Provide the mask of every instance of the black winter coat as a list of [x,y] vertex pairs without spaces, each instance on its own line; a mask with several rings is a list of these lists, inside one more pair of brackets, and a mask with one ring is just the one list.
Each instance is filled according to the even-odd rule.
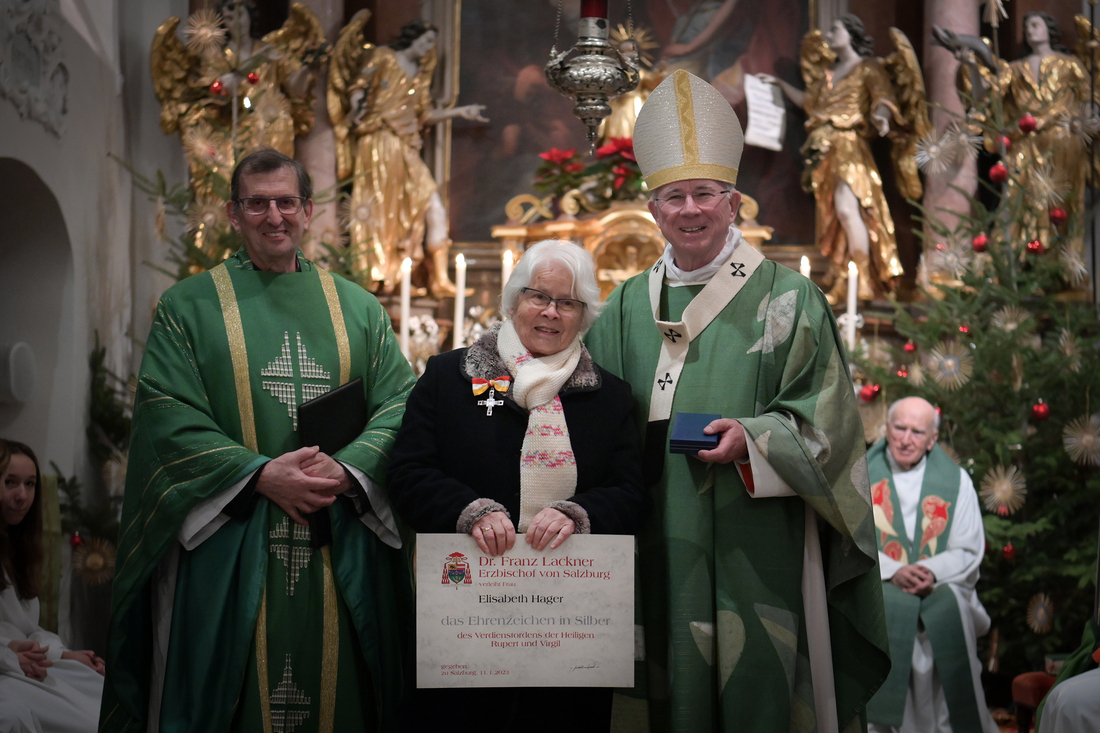
[[[432,357],[408,398],[404,418],[391,453],[388,489],[395,510],[416,532],[454,533],[463,510],[477,499],[490,499],[504,506],[518,526],[520,507],[520,455],[529,415],[505,393],[504,404],[494,407],[491,413],[477,401],[487,399],[489,392],[476,396],[472,390],[472,377],[490,373],[493,378],[507,374],[496,353],[495,332],[490,332],[473,346]],[[587,511],[592,533],[633,534],[639,529],[650,504],[643,482],[631,391],[626,383],[593,363],[585,350],[573,375],[559,392],[577,465],[577,489],[570,500]]]

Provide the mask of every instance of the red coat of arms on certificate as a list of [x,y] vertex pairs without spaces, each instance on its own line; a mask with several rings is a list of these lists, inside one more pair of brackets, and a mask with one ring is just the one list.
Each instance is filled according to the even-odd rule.
[[456,551],[445,558],[442,577],[442,584],[445,585],[452,582],[457,587],[463,584],[472,584],[472,578],[469,563],[465,555]]

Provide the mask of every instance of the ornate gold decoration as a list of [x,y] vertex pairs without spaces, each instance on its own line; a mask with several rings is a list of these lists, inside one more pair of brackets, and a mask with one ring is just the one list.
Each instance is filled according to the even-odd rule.
[[1067,246],[1062,246],[1058,255],[1064,278],[1073,286],[1078,286],[1082,284],[1088,275],[1088,269],[1082,257],[1081,253]]
[[1063,442],[1066,452],[1075,463],[1086,466],[1100,466],[1100,420],[1095,416],[1085,415],[1067,424],[1063,429]]
[[1023,326],[1029,327],[1033,324],[1029,323],[1031,316],[1029,311],[1014,305],[1010,305],[1004,307],[993,313],[991,319],[991,323],[998,328],[1007,333],[1011,333]]
[[1038,206],[1045,208],[1052,208],[1063,203],[1068,192],[1068,184],[1061,172],[1056,170],[1050,162],[1044,162],[1031,170],[1031,184],[1028,190],[1029,195]]
[[914,362],[908,369],[908,379],[911,384],[916,387],[923,385],[925,378],[923,367],[919,362]]
[[974,135],[969,125],[965,122],[955,121],[947,128],[942,139],[951,152],[956,162],[960,162],[966,159],[972,159],[976,158],[981,147],[982,139],[980,135]]
[[[179,132],[185,145],[190,168],[191,188],[199,199],[220,199],[222,190],[214,183],[219,176],[227,183],[238,155],[264,144],[292,157],[294,153],[294,137],[308,133],[313,126],[311,65],[319,58],[325,45],[325,35],[316,16],[305,5],[294,3],[282,28],[266,35],[261,41],[253,42],[246,32],[250,19],[230,24],[227,32],[219,15],[203,9],[191,16],[185,33],[189,38],[186,46],[177,35],[180,19],[172,16],[157,29],[149,56],[155,94],[161,104],[161,129],[167,134]],[[246,6],[241,3],[234,12],[248,14]]]
[[[553,216],[550,206],[553,196],[541,199],[531,194],[520,194],[508,201],[505,207],[505,213],[509,221],[513,221],[522,224],[527,224],[534,216],[539,216],[545,219],[551,219]],[[530,208],[524,209],[525,205],[529,204]]]
[[1065,366],[1071,371],[1075,373],[1080,371],[1082,363],[1082,357],[1078,341],[1075,335],[1067,329],[1062,328],[1059,338],[1059,350],[1065,359]]
[[936,175],[944,172],[953,164],[955,159],[953,147],[949,146],[946,137],[936,138],[933,134],[920,139],[916,144],[915,158],[921,171],[932,175]]
[[606,19],[581,18],[577,43],[559,55],[553,47],[544,72],[551,86],[575,101],[574,114],[587,128],[587,139],[593,143],[597,140],[600,122],[611,114],[609,98],[631,91],[639,84],[639,58],[636,50],[629,54],[623,54],[608,42],[608,25]]
[[986,508],[1002,516],[1006,516],[1015,512],[1024,504],[1027,491],[1025,478],[1016,466],[997,466],[990,469],[982,480],[980,486],[980,495]]
[[72,558],[73,570],[87,586],[98,586],[113,579],[116,560],[116,548],[110,543],[97,537],[86,540],[74,550]]
[[223,26],[223,20],[220,14],[207,8],[203,8],[192,14],[189,19],[184,34],[187,39],[186,45],[188,50],[203,55],[212,55],[221,50],[227,35]]
[[1046,634],[1051,630],[1054,610],[1052,601],[1048,595],[1041,592],[1033,596],[1029,601],[1027,609],[1027,622],[1032,631],[1038,634]]
[[[831,68],[837,59],[820,31],[813,31],[802,38],[800,65],[806,90],[801,96],[786,93],[806,110],[808,138],[802,150],[805,162],[803,186],[816,197],[817,246],[831,263],[824,282],[831,303],[841,301],[846,291],[848,260],[858,260],[861,298],[880,297],[891,288],[893,279],[904,273],[897,252],[894,223],[881,186],[880,175],[870,151],[869,139],[879,135],[872,118],[885,112],[890,121],[891,156],[897,184],[905,196],[919,201],[924,192],[917,167],[918,140],[923,140],[920,153],[927,165],[937,168],[948,163],[948,155],[929,122],[923,78],[913,48],[906,36],[895,28],[889,34],[896,50],[886,59],[865,58],[843,77],[834,81]],[[835,193],[842,183],[851,188],[860,204],[861,217],[855,222],[842,221],[835,208]],[[850,250],[847,243],[860,232],[849,234],[845,227],[862,226],[871,244],[870,257]]]
[[927,366],[936,382],[948,390],[952,391],[959,388],[969,380],[973,370],[973,357],[965,346],[954,341],[940,341],[931,351],[928,357]]

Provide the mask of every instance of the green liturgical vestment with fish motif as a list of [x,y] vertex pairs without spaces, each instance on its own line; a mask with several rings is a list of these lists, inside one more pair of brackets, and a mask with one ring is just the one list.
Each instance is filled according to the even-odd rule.
[[[193,548],[179,547],[181,527],[195,508],[241,482],[267,461],[301,447],[297,430],[297,405],[361,376],[369,420],[361,434],[333,457],[378,482],[384,478],[387,456],[415,376],[399,349],[384,309],[372,295],[298,256],[298,273],[257,272],[243,249],[218,266],[169,288],[159,303],[145,352],[136,399],[117,567],[101,731],[146,731],[150,697],[159,695],[159,731],[272,731],[394,730],[402,684],[402,652],[412,614],[410,573],[404,551],[386,544],[360,520],[351,500],[341,497],[329,507],[332,545],[312,548],[309,528],[294,523],[276,504],[257,494],[250,513],[225,522]],[[179,551],[167,623],[155,597],[158,578]],[[151,669],[163,668],[163,691],[151,689]]]
[[[868,487],[862,427],[834,319],[822,293],[810,281],[756,254],[752,268],[737,260],[743,242],[706,288],[737,286],[736,294],[690,342],[679,373],[659,367],[664,338],[681,343],[682,330],[657,326],[650,300],[659,292],[659,319],[677,322],[705,287],[701,285],[674,287],[644,272],[615,289],[586,341],[595,361],[631,384],[638,403],[639,430],[644,434],[655,510],[648,528],[639,537],[638,578],[644,649],[638,660],[635,691],[616,700],[616,716],[647,715],[651,731],[767,733],[810,733],[818,728],[803,594],[804,544],[811,528],[805,506],[812,506],[818,532],[828,619],[821,619],[831,650],[837,721],[843,733],[865,730],[864,706],[888,672],[888,648]],[[756,450],[793,492],[787,496],[753,498],[737,466],[705,463],[692,456],[668,453],[667,422],[647,420],[653,395],[675,386],[670,413],[709,413],[739,420]],[[643,713],[636,698],[649,699]]]

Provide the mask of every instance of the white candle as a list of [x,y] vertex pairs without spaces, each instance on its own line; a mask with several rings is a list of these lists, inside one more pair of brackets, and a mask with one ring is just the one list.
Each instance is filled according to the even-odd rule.
[[411,258],[405,258],[401,266],[400,316],[400,348],[407,360],[410,356],[409,340],[411,293],[411,276],[412,262]]
[[858,289],[859,271],[854,261],[849,261],[848,266],[848,291],[847,306],[846,339],[849,353],[854,352],[856,343],[857,295]]
[[810,262],[808,256],[801,256],[800,272],[803,277],[810,278],[811,271]]
[[501,273],[502,277],[502,290],[510,278],[513,270],[514,262],[514,256],[512,250],[508,249],[503,254],[502,269]]
[[464,346],[465,287],[466,283],[466,262],[463,254],[458,254],[455,259],[455,268],[456,272],[455,283],[456,288],[454,316],[453,339],[453,347],[457,349]]

